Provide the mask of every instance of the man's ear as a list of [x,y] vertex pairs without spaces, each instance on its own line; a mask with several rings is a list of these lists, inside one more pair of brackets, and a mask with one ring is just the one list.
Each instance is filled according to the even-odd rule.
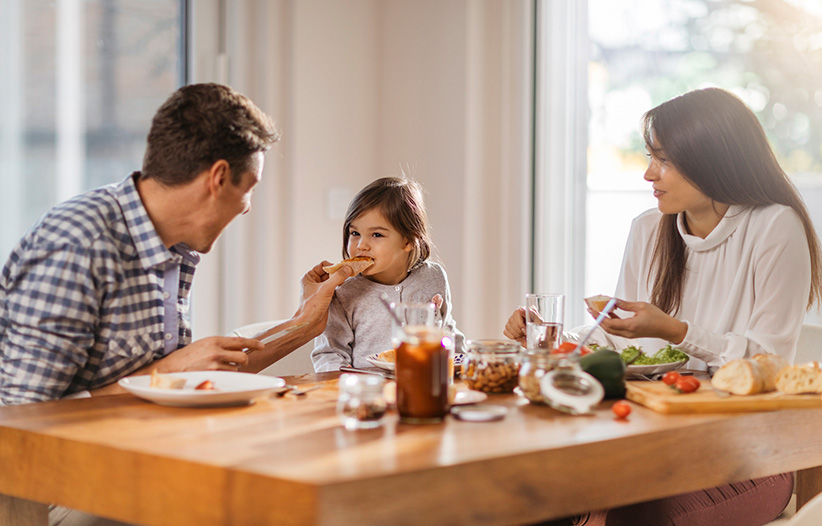
[[211,165],[211,166],[208,170],[208,189],[210,194],[216,196],[230,184],[231,178],[231,172],[229,164],[226,160],[220,159]]

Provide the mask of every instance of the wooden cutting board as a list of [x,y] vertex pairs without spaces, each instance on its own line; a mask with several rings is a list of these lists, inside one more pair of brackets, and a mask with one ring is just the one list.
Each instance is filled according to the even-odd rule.
[[755,395],[744,396],[732,395],[725,397],[719,395],[712,388],[709,381],[703,380],[699,390],[693,393],[681,394],[662,382],[627,381],[627,398],[660,413],[677,414],[744,412],[765,411],[794,408],[822,408],[822,396],[817,394],[788,395],[777,392]]

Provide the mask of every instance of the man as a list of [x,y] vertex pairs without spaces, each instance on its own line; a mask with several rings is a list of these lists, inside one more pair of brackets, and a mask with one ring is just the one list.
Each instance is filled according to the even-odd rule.
[[[122,392],[116,381],[128,375],[195,370],[228,370],[259,371],[323,332],[334,289],[352,273],[348,268],[329,277],[318,265],[303,277],[300,307],[292,319],[281,327],[305,323],[304,327],[264,347],[258,340],[236,337],[210,337],[192,343],[189,319],[189,293],[199,254],[210,251],[220,234],[234,218],[249,211],[253,192],[262,175],[265,151],[279,138],[270,119],[247,98],[225,86],[204,84],[182,87],[162,105],[152,122],[142,169],[118,184],[93,190],[52,208],[24,237],[13,250],[0,278],[0,405]],[[249,355],[241,351],[246,348],[260,351]]]

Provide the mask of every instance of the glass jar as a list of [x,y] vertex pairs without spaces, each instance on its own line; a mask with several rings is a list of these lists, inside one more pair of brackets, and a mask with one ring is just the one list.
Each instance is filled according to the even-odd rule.
[[521,367],[519,372],[518,389],[518,394],[532,403],[541,404],[547,404],[541,392],[540,379],[548,372],[555,368],[556,364],[556,360],[548,352],[542,351],[531,351],[523,353]]
[[339,381],[339,394],[337,406],[337,412],[342,421],[345,428],[350,430],[374,428],[380,426],[386,412],[387,404],[384,394],[384,377],[368,374],[342,374]]
[[467,352],[463,359],[461,367],[461,377],[464,383],[471,389],[491,393],[511,393],[518,384],[518,378],[520,366],[520,347],[517,342],[506,340],[474,340],[466,342]]

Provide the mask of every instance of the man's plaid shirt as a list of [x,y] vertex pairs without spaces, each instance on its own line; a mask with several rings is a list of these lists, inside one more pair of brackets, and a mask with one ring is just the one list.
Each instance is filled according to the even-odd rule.
[[165,355],[164,344],[164,272],[179,264],[179,286],[177,292],[177,348],[190,344],[189,293],[198,255],[183,245],[166,248],[157,234],[137,192],[135,181],[139,174],[134,173],[119,184],[92,190],[53,208],[28,232],[13,250],[0,279],[0,405],[56,399],[81,391],[107,385]]

